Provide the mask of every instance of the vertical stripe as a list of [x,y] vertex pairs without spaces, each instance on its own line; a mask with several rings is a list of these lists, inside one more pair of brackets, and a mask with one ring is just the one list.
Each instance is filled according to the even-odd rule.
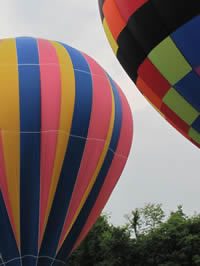
[[112,111],[112,93],[110,87],[109,82],[102,68],[92,59],[88,56],[84,55],[89,65],[91,71],[93,83],[93,101],[90,124],[88,132],[88,136],[79,173],[67,216],[58,248],[61,246],[79,213],[89,194],[101,168],[107,152],[109,145],[111,137],[112,131],[112,127],[109,135],[109,130]]
[[109,148],[105,159],[101,169],[94,185],[81,211],[72,228],[57,255],[56,259],[61,260],[65,260],[69,255],[81,232],[83,227],[86,222],[87,218],[89,215],[102,187],[108,172],[111,164],[118,144],[121,127],[122,115],[121,102],[118,91],[113,81],[109,78],[113,91],[115,106],[115,118],[114,123],[113,132]]
[[6,207],[8,215],[12,228],[16,241],[18,240],[15,226],[13,217],[12,210],[10,202],[8,190],[7,179],[5,167],[4,153],[3,150],[2,136],[2,132],[0,129],[0,189],[2,192],[2,193]]
[[120,88],[116,85],[118,88],[122,104],[122,123],[119,142],[117,147],[116,152],[107,176],[103,185],[100,193],[91,212],[83,229],[73,249],[74,250],[80,243],[84,238],[95,223],[97,218],[100,214],[102,210],[109,198],[114,188],[117,183],[126,163],[129,154],[132,141],[133,133],[133,123],[131,111],[127,101],[125,97]]
[[44,40],[38,40],[39,61],[40,65],[41,87],[41,166],[40,197],[40,233],[39,242],[41,241],[41,237],[45,220],[46,209],[48,203],[48,199],[52,178],[54,162],[56,154],[56,149],[58,134],[60,114],[61,96],[61,77],[59,61],[57,56],[56,51],[51,42]]
[[46,226],[52,204],[56,189],[59,179],[62,166],[64,159],[65,154],[68,143],[71,130],[73,113],[74,109],[75,95],[75,76],[73,66],[69,55],[64,47],[60,44],[55,42],[51,42],[55,49],[59,60],[61,79],[61,100],[60,117],[58,137],[56,149],[56,154],[51,182],[50,191],[49,191],[47,208],[45,214],[45,219],[43,227],[42,232],[40,232],[40,245]]
[[[21,219],[20,223],[21,225],[21,256],[30,255],[38,256],[38,242],[39,220],[39,207],[40,185],[40,131],[41,125],[40,96],[41,92],[40,85],[40,72],[38,50],[37,41],[32,38],[16,38],[16,42],[19,70],[20,105],[20,197]],[[35,265],[36,259],[32,257],[26,257],[22,259],[22,265]]]
[[20,138],[19,133],[20,129],[19,116],[19,93],[18,76],[18,72],[16,50],[15,39],[8,39],[4,40],[0,43],[0,85],[1,83],[0,96],[1,101],[0,108],[0,124],[2,139],[2,146],[5,166],[6,178],[5,182],[7,182],[9,201],[10,201],[11,209],[13,217],[13,225],[15,228],[17,236],[16,235],[16,240],[19,246],[20,240],[20,218],[19,214],[20,210],[19,205],[19,152]]
[[[62,231],[73,190],[78,174],[87,136],[90,119],[92,100],[92,83],[90,70],[86,61],[82,55],[76,50],[68,46],[63,44],[65,48],[70,55],[75,71],[76,90],[75,99],[74,114],[72,122],[72,126],[68,145],[63,164],[53,203],[41,247],[40,252],[40,256],[46,256],[55,257],[57,248]],[[41,258],[37,264],[43,266],[50,265],[51,261]]]
[[6,263],[6,265],[11,266],[21,266],[20,261],[20,259],[16,259],[20,256],[12,229],[7,212],[6,206],[5,206],[1,190],[0,191],[0,241],[0,257],[1,255],[3,261],[6,262],[7,262],[16,258],[15,260],[9,263]]

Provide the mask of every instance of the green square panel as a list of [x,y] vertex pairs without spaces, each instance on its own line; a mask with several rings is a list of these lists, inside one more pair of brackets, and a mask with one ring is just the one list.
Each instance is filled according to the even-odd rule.
[[173,88],[170,88],[170,89],[166,94],[163,99],[163,102],[175,113],[184,121],[189,125],[193,125],[191,124],[196,120],[200,113],[190,104]]
[[190,128],[189,133],[188,135],[196,142],[199,144],[200,144],[200,135],[197,131],[192,128]]
[[148,57],[155,66],[160,72],[169,82],[172,86],[178,82],[179,81],[192,70],[191,66],[190,66],[173,41],[170,37],[168,37],[158,45],[152,50],[148,56]]

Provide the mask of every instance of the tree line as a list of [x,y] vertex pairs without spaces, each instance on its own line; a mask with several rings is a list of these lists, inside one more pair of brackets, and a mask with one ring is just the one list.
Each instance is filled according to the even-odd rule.
[[182,206],[178,206],[176,211],[172,212],[167,216],[163,210],[161,204],[155,204],[149,203],[142,208],[138,208],[132,211],[131,214],[126,216],[127,223],[122,226],[115,226],[109,223],[109,216],[103,213],[98,219],[96,223],[78,249],[74,251],[68,261],[67,266],[179,266],[183,265],[187,266],[200,265],[200,214],[195,214],[192,216],[187,216],[184,212]]

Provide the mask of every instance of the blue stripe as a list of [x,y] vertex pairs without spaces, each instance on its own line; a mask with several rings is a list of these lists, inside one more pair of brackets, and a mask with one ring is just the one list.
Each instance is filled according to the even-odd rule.
[[[39,209],[40,187],[40,140],[41,118],[41,99],[40,74],[39,59],[37,41],[32,38],[16,38],[17,55],[18,57],[20,105],[20,132],[21,130],[20,139],[20,205],[21,213],[20,217],[21,235],[21,256],[30,255],[38,256],[38,242],[39,220]],[[35,266],[36,259],[32,258],[23,258],[23,265]],[[27,132],[33,132],[31,133],[25,133]]]
[[[100,192],[112,162],[114,156],[114,152],[116,151],[121,129],[122,117],[122,109],[120,96],[118,91],[113,81],[109,78],[111,83],[114,96],[115,106],[115,118],[113,132],[111,140],[107,154],[101,169],[94,185],[81,211],[70,232],[56,258],[56,259],[66,261],[69,255],[83,228],[92,209]],[[56,263],[52,265],[56,266]]]
[[[19,253],[15,239],[12,229],[7,212],[7,211],[3,198],[1,190],[0,192],[0,240],[1,238],[0,245],[0,254],[2,257],[4,262],[6,262],[13,259],[14,258],[20,257]],[[16,266],[20,266],[20,260],[17,260],[13,263],[8,265]],[[0,261],[1,263],[1,259]]]
[[[76,85],[74,113],[72,124],[71,134],[65,156],[64,161],[52,207],[49,217],[40,252],[40,256],[47,256],[53,257],[55,256],[67,212],[76,180],[85,146],[89,126],[92,103],[92,79],[89,67],[87,62],[81,53],[74,49],[68,46],[63,44],[64,47],[70,55],[75,71],[75,79]],[[40,258],[38,266],[43,266],[50,265],[49,260],[41,259]],[[77,71],[78,68],[81,71]]]

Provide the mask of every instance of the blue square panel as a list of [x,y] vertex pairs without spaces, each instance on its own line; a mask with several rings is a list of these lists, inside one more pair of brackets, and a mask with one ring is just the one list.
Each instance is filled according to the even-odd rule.
[[171,37],[174,41],[179,49],[193,68],[199,66],[200,64],[200,33],[199,35],[200,27],[200,16],[197,16],[191,20],[178,29],[178,30],[171,34]]
[[200,115],[194,122],[192,125],[193,130],[194,128],[199,134],[200,132]]
[[200,112],[200,77],[193,71],[190,72],[190,73],[186,75],[186,76],[173,86],[179,94],[183,96],[194,108]]

